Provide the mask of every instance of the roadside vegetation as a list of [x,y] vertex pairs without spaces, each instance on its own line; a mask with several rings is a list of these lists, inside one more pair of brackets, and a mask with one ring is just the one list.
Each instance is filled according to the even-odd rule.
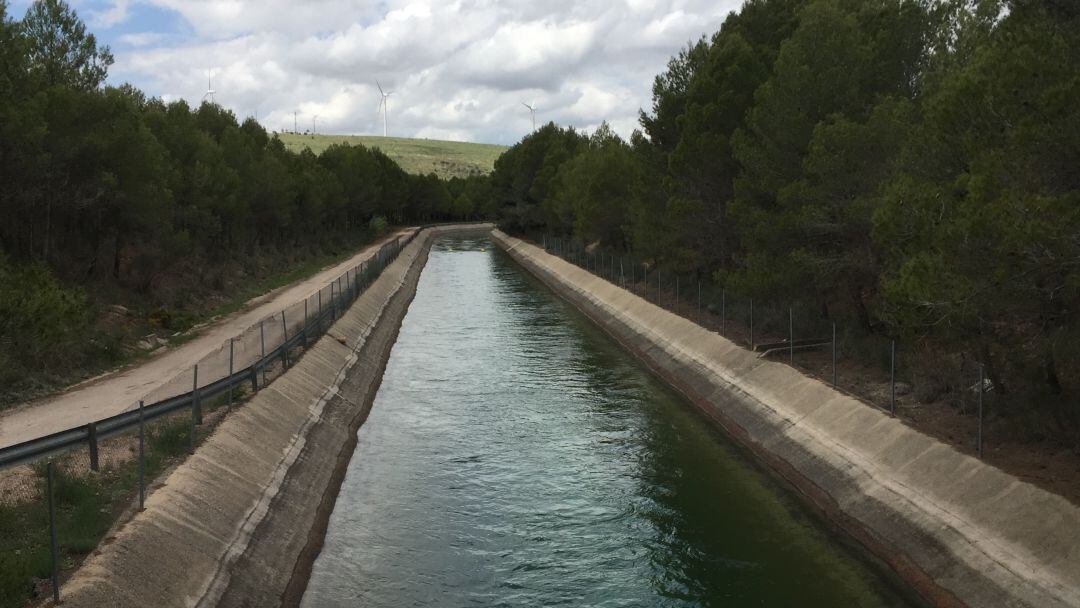
[[289,150],[298,153],[306,149],[317,155],[334,145],[344,144],[364,146],[382,151],[409,174],[422,175],[433,173],[442,179],[463,178],[488,174],[493,170],[495,160],[508,148],[498,145],[434,140],[371,136],[351,136],[298,133],[279,133],[278,136]]
[[149,332],[167,338],[223,308],[234,307],[257,286],[275,286],[301,269],[342,257],[394,225],[477,218],[487,213],[478,203],[489,200],[482,177],[441,180],[435,174],[411,175],[380,150],[352,144],[331,145],[317,155],[309,151],[292,152],[253,120],[239,122],[229,111],[207,102],[194,109],[182,101],[166,103],[129,86],[103,86],[113,56],[99,46],[72,9],[61,0],[35,1],[21,20],[12,20],[6,0],[0,0],[0,407],[40,395],[122,363],[146,348],[136,346]]
[[[61,581],[65,580],[95,549],[116,522],[138,506],[138,436],[136,431],[102,441],[102,464],[100,472],[90,472],[86,449],[54,457],[54,493],[59,560],[58,568]],[[20,483],[13,488],[11,470],[5,470],[4,493],[0,495],[0,608],[18,608],[49,596],[51,571],[50,539],[47,490],[47,459],[32,464],[30,479],[15,477]],[[158,477],[187,457],[191,442],[190,413],[183,412],[146,424],[145,481],[148,495],[158,486]],[[201,442],[225,414],[225,397],[204,404],[205,424],[197,428],[196,444]],[[247,391],[239,390],[234,408],[241,407]]]
[[1075,3],[1052,0],[750,0],[713,35],[685,47],[654,80],[652,109],[641,114],[641,130],[624,142],[605,125],[590,135],[548,124],[497,159],[491,189],[503,228],[519,234],[572,237],[616,254],[627,253],[669,273],[709,280],[739,296],[811,308],[870,343],[896,338],[917,362],[915,385],[929,397],[956,388],[935,375],[935,368],[967,361],[984,366],[1000,408],[995,412],[1036,437],[1052,437],[1080,449],[1080,103],[1080,10]]

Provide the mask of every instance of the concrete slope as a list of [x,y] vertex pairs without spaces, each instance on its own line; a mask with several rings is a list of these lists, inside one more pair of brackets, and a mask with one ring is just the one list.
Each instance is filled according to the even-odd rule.
[[493,238],[516,260],[595,321],[685,395],[756,456],[788,481],[816,508],[888,564],[934,605],[985,607],[1015,606],[1046,607],[1080,606],[1080,510],[1073,504],[944,445],[788,366],[760,359],[728,340],[531,245],[496,231]]
[[[0,413],[0,447],[4,447],[98,420],[136,407],[139,400],[153,393],[159,398],[191,390],[190,368],[209,354],[221,350],[222,344],[266,318],[326,287],[332,281],[346,271],[369,259],[386,240],[410,234],[414,231],[411,227],[366,248],[342,262],[326,268],[307,278],[254,299],[242,310],[227,316],[202,329],[197,337],[174,348],[170,348],[140,364],[77,385],[57,395],[23,404]],[[202,384],[228,374],[227,358],[218,357],[212,364],[201,370]],[[278,333],[267,335],[267,344],[279,344],[280,332],[276,324],[268,324],[270,331]],[[167,384],[174,379],[179,379],[171,393]]]
[[167,477],[163,486],[148,497],[145,510],[124,525],[111,543],[102,546],[62,588],[63,603],[72,606],[189,606],[222,604],[237,585],[242,585],[239,604],[256,606],[278,604],[315,529],[319,540],[319,506],[337,495],[332,476],[342,458],[347,465],[354,434],[372,395],[347,393],[366,377],[366,389],[373,393],[381,376],[380,371],[414,291],[432,236],[461,227],[429,229],[413,240],[328,332],[285,373],[228,416],[193,454]]

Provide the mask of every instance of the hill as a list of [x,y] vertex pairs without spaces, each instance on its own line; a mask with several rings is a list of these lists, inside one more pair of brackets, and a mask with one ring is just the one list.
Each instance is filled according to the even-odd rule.
[[379,148],[398,163],[407,172],[415,174],[427,174],[433,172],[442,178],[463,177],[474,174],[486,174],[491,172],[496,158],[508,148],[497,145],[433,140],[370,136],[318,135],[303,134],[277,133],[279,137],[290,151],[298,152],[306,147],[317,155],[333,144],[341,143],[360,144],[372,148]]

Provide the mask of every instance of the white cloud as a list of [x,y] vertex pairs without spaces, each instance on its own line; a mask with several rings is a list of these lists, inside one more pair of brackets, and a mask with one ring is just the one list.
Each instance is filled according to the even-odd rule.
[[[717,30],[726,14],[740,5],[742,0],[623,0],[555,0],[540,2],[388,0],[374,3],[351,0],[310,0],[301,4],[283,0],[116,0],[94,15],[103,24],[125,23],[126,33],[115,38],[128,46],[117,50],[112,82],[131,81],[151,94],[198,103],[206,89],[206,68],[213,65],[216,100],[242,117],[256,113],[268,129],[292,128],[294,109],[301,129],[311,129],[311,119],[317,114],[319,132],[382,133],[376,78],[395,92],[389,107],[390,131],[396,135],[506,143],[513,143],[530,130],[529,114],[521,101],[537,104],[537,121],[593,128],[605,119],[624,137],[636,126],[638,107],[649,107],[651,80],[686,42]],[[174,11],[186,38],[136,31],[139,4]]]
[[114,26],[127,20],[129,16],[130,0],[114,0],[108,8],[104,10],[90,10],[90,16],[89,23],[92,27],[109,28]]

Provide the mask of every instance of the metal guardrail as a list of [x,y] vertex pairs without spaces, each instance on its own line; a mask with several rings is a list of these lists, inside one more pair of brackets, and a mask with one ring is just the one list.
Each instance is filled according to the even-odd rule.
[[254,393],[261,388],[259,376],[272,361],[281,359],[284,367],[288,367],[288,353],[301,344],[306,348],[312,339],[320,337],[348,306],[360,296],[411,241],[428,226],[422,226],[407,237],[399,237],[385,244],[365,263],[357,268],[364,268],[363,277],[356,273],[351,287],[348,291],[338,290],[324,310],[307,318],[301,330],[249,365],[205,386],[197,387],[197,362],[195,366],[195,385],[192,390],[151,404],[143,404],[141,414],[138,407],[106,418],[12,445],[0,449],[0,469],[34,461],[47,456],[88,445],[90,452],[91,468],[97,469],[97,443],[101,440],[138,427],[141,423],[165,416],[188,408],[192,410],[193,420],[201,420],[201,403],[233,391],[239,386],[249,382]]

